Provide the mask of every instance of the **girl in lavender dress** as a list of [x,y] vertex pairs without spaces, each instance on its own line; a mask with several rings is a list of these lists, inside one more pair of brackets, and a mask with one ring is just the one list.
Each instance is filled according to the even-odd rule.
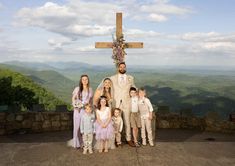
[[[100,84],[97,88],[94,94],[93,99],[93,104],[95,108],[97,108],[99,100],[101,96],[106,96],[108,103],[108,105],[111,111],[112,111],[114,106],[115,106],[115,102],[113,96],[114,92],[113,91],[113,87],[112,82],[110,78],[107,77],[103,79]],[[108,147],[111,149],[115,149],[115,136],[114,134],[112,139],[110,139]],[[96,142],[95,145],[95,149],[99,149],[99,145],[97,144],[100,142]]]
[[108,152],[108,144],[110,139],[112,139],[113,135],[113,128],[111,118],[111,111],[109,107],[108,108],[108,104],[106,96],[101,96],[99,102],[98,101],[98,106],[96,112],[97,121],[96,122],[96,139],[99,143],[99,152],[102,153],[104,148],[104,152]]
[[73,137],[72,141],[70,141],[69,145],[75,148],[77,148],[82,147],[83,143],[82,141],[82,137],[80,131],[80,125],[81,117],[82,117],[84,113],[84,108],[82,107],[86,104],[92,104],[92,98],[93,94],[92,89],[89,85],[89,79],[88,75],[82,75],[80,78],[79,86],[75,88],[72,94],[72,104],[74,108],[73,119]]

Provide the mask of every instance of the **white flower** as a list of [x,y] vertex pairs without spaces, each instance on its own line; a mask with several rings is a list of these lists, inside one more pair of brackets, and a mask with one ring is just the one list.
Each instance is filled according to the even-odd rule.
[[85,106],[84,105],[81,101],[76,101],[78,102],[75,102],[74,106],[76,107],[74,108],[79,108],[79,109]]

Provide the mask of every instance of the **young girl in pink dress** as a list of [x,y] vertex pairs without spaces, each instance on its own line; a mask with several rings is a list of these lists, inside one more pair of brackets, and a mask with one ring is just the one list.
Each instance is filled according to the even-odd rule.
[[80,81],[79,86],[75,88],[72,94],[72,104],[74,108],[73,119],[73,138],[70,146],[77,148],[81,147],[83,145],[82,138],[80,131],[80,125],[81,117],[83,116],[84,112],[84,105],[87,104],[92,104],[92,99],[93,93],[91,88],[89,84],[89,79],[88,75],[82,75],[80,79]]
[[108,152],[108,143],[110,139],[112,139],[114,133],[113,132],[113,127],[111,119],[111,111],[109,107],[108,106],[107,98],[105,96],[101,96],[99,100],[98,105],[96,112],[96,118],[97,116],[96,125],[96,139],[98,142],[99,146],[98,148],[100,153],[104,151],[104,152]]

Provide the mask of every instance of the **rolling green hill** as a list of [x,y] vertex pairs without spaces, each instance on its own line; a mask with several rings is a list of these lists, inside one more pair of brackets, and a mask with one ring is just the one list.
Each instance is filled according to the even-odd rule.
[[[47,71],[38,71],[33,74],[27,76],[29,77],[33,80],[41,85],[52,92],[59,98],[68,103],[72,102],[71,101],[71,97],[72,91],[75,86],[75,81],[73,81],[67,78],[55,71],[49,71],[45,70]],[[41,80],[36,80],[39,79]]]
[[170,111],[176,112],[180,112],[183,110],[189,110],[194,114],[199,116],[203,116],[210,112],[216,112],[220,117],[224,119],[228,119],[228,117],[231,112],[235,112],[235,76],[215,75],[200,75],[189,73],[185,74],[161,72],[163,73],[154,72],[156,73],[140,72],[138,73],[133,73],[136,79],[137,86],[144,86],[147,90],[148,95],[153,103],[158,106],[162,105],[170,107]]
[[[1,98],[1,104],[19,104],[23,103],[22,106],[29,108],[34,104],[44,104],[47,110],[54,110],[56,105],[65,104],[65,102],[61,100],[56,97],[50,92],[49,92],[44,88],[37,84],[29,78],[28,78],[21,74],[17,72],[14,72],[10,70],[0,67]],[[22,99],[26,101],[21,101]],[[29,103],[24,103],[27,101]]]
[[[60,99],[68,103],[72,102],[71,101],[71,93],[76,84],[75,81],[73,81],[57,72],[53,70],[40,70],[34,70],[30,68],[27,68],[27,66],[32,66],[30,65],[26,65],[26,67],[20,66],[21,63],[15,63],[19,66],[7,64],[0,64],[0,67],[6,68],[15,71],[19,72],[24,75],[28,77],[46,89],[51,92]],[[36,67],[39,68],[39,67],[40,66]],[[49,68],[48,65],[47,68]]]
[[[148,96],[155,106],[166,106],[173,112],[180,112],[186,110],[198,116],[203,116],[210,112],[214,112],[226,120],[231,112],[235,112],[235,75],[233,70],[204,69],[200,68],[192,69],[172,68],[147,68],[129,67],[127,72],[135,77],[135,83],[137,87],[145,86]],[[46,88],[65,101],[70,103],[71,93],[75,85],[77,85],[81,75],[85,73],[89,75],[92,88],[94,91],[103,78],[115,74],[115,70],[113,66],[104,66],[106,67],[88,65],[81,63],[65,63],[67,62],[59,63],[55,62],[51,68],[56,71],[48,70],[42,72],[43,64],[37,64],[40,70],[33,70],[29,68],[22,67],[22,63],[15,63],[19,66],[6,65],[9,67],[26,75],[36,82]],[[47,67],[47,69],[51,67]]]
[[[166,71],[146,70],[142,69],[136,70],[131,70],[127,72],[135,77],[135,83],[138,88],[142,86],[146,88],[148,96],[152,102],[156,106],[168,106],[171,112],[183,112],[187,110],[189,114],[193,114],[199,116],[204,116],[209,113],[212,112],[216,113],[219,116],[224,119],[228,119],[229,114],[235,111],[235,76],[230,72],[223,75],[221,71],[218,76],[214,73],[210,74],[209,72],[205,73],[194,73]],[[102,79],[102,78],[113,75],[114,71],[110,70],[106,71],[97,71],[87,70],[85,73],[89,75],[93,89],[96,89]],[[65,75],[71,79],[78,81],[80,76],[83,72],[68,71],[64,70],[65,71],[60,72]]]

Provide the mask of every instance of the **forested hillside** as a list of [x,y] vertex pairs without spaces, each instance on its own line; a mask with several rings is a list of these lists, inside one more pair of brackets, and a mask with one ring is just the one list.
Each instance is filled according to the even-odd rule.
[[23,108],[25,109],[29,109],[31,108],[33,104],[44,104],[46,109],[51,110],[55,109],[55,105],[65,104],[65,102],[57,98],[55,95],[48,91],[44,88],[37,84],[29,78],[21,74],[7,69],[1,68],[0,69],[0,104],[3,105],[19,105]]

